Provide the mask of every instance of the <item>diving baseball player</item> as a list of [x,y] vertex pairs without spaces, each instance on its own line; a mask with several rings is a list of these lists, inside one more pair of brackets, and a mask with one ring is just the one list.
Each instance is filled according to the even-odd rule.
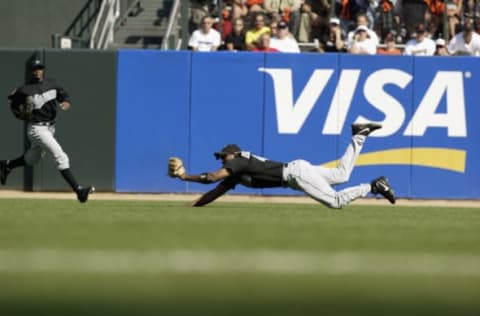
[[18,88],[8,96],[13,114],[19,119],[27,122],[27,135],[31,145],[29,149],[21,156],[12,160],[0,160],[0,184],[5,185],[8,176],[12,169],[27,165],[33,165],[39,162],[45,153],[47,151],[52,154],[58,169],[65,180],[76,194],[79,202],[83,203],[87,201],[90,193],[94,192],[95,188],[92,186],[83,187],[78,184],[70,169],[69,158],[55,138],[55,121],[58,107],[66,112],[70,107],[70,102],[67,92],[53,80],[44,78],[44,65],[40,60],[36,60],[32,63],[31,68],[33,79],[25,85]]
[[202,206],[211,202],[239,184],[254,188],[288,187],[305,193],[319,202],[331,208],[337,209],[360,197],[365,197],[369,193],[383,195],[390,203],[395,204],[395,196],[393,190],[385,177],[379,177],[370,183],[366,183],[344,189],[337,192],[332,186],[348,181],[356,160],[368,135],[383,126],[375,123],[353,124],[351,141],[336,168],[328,168],[312,164],[305,160],[296,160],[286,163],[269,160],[240,149],[236,144],[227,145],[220,151],[214,153],[215,157],[222,160],[223,166],[219,170],[207,173],[202,173],[198,175],[188,175],[180,158],[170,157],[168,164],[168,172],[171,177],[177,177],[182,180],[207,184],[221,181],[215,188],[201,196],[198,200],[193,202],[192,206]]

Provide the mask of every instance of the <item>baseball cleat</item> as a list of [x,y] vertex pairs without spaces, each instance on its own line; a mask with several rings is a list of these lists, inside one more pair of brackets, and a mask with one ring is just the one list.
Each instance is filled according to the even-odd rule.
[[89,194],[95,192],[95,188],[93,186],[83,187],[79,186],[81,187],[78,187],[77,192],[76,190],[78,201],[81,203],[85,203],[88,199]]
[[7,167],[7,161],[3,160],[0,160],[0,181],[1,185],[5,185],[7,177],[11,170],[11,168]]
[[395,197],[394,192],[386,177],[385,179],[383,176],[376,179],[371,182],[371,193],[376,194],[380,194],[386,198],[391,204],[395,204]]
[[382,125],[377,123],[367,123],[363,124],[357,123],[356,124],[352,124],[352,135],[362,135],[367,136],[374,131],[378,129],[382,128]]

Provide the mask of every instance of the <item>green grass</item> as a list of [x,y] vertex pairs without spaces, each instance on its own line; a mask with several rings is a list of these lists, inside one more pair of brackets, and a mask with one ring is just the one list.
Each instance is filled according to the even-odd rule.
[[0,315],[357,315],[480,315],[480,209],[444,207],[349,206],[341,210],[331,210],[320,205],[215,203],[205,208],[187,208],[183,202],[97,201],[81,204],[73,200],[28,200],[0,199]]

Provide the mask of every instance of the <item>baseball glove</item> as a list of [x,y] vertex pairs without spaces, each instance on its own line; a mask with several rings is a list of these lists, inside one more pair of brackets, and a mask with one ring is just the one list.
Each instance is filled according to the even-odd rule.
[[183,167],[183,162],[180,158],[176,157],[170,157],[168,163],[168,175],[171,177],[179,177],[185,174],[186,172],[184,165]]
[[32,116],[32,111],[34,110],[34,106],[33,97],[29,96],[26,96],[21,93],[15,91],[8,96],[10,104],[11,111],[17,119],[27,121],[31,120]]

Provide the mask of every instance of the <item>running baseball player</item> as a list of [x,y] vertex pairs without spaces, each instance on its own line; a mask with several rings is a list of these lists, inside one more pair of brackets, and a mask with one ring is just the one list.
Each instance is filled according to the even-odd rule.
[[39,60],[35,60],[31,65],[33,79],[25,85],[18,88],[11,93],[8,97],[13,114],[19,119],[27,122],[27,135],[31,145],[29,149],[21,156],[12,160],[0,160],[0,183],[4,186],[10,172],[15,168],[27,165],[33,165],[39,162],[46,150],[51,153],[62,176],[76,194],[79,202],[83,203],[87,201],[90,193],[94,192],[95,188],[92,186],[83,187],[78,184],[70,168],[69,158],[55,138],[55,121],[57,113],[57,109],[68,110],[71,106],[67,92],[53,80],[44,77],[44,64]]
[[208,204],[239,184],[253,188],[289,187],[295,190],[302,191],[317,201],[331,208],[337,209],[360,197],[366,197],[369,193],[380,194],[393,204],[396,202],[394,192],[386,178],[382,176],[369,183],[362,184],[337,191],[332,187],[348,180],[366,139],[372,132],[383,127],[379,124],[373,123],[353,124],[351,141],[335,169],[312,164],[305,160],[296,160],[286,163],[269,160],[255,155],[246,151],[242,151],[236,144],[229,144],[220,151],[214,153],[216,160],[221,159],[223,166],[219,170],[197,175],[188,175],[181,159],[172,156],[168,163],[168,172],[171,177],[177,177],[182,180],[207,184],[221,181],[216,187],[193,202],[192,206],[202,206]]

